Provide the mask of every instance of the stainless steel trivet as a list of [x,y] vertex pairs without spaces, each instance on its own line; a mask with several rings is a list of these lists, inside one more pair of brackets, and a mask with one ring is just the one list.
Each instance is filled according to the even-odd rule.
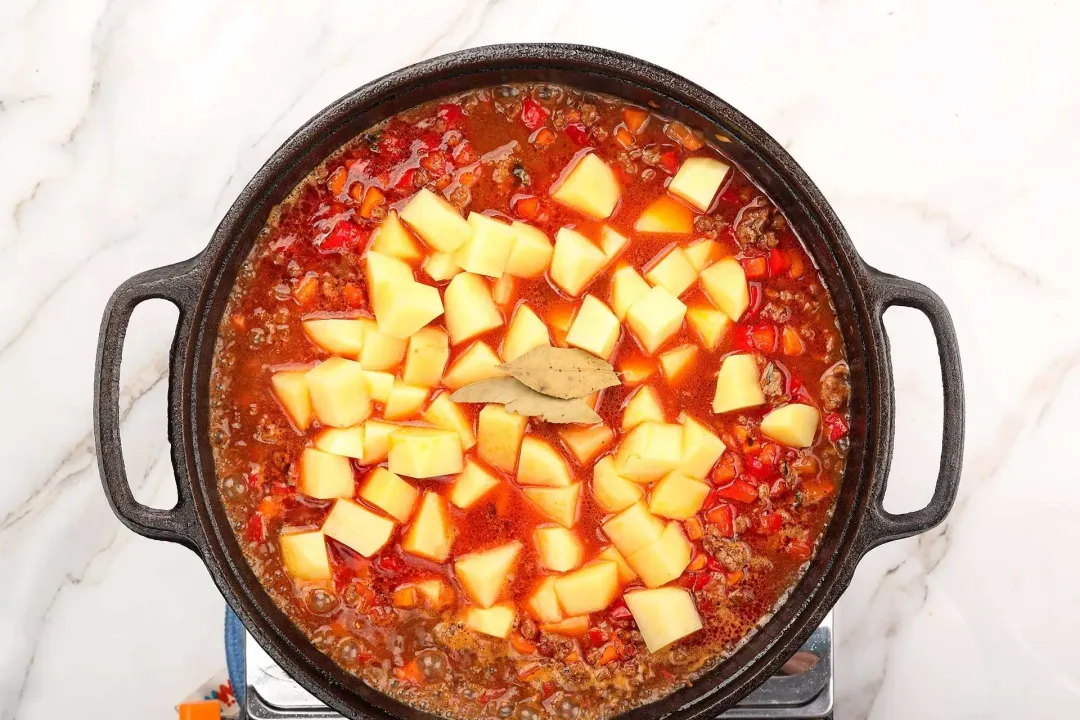
[[[833,617],[831,612],[811,637],[784,667],[782,673],[771,678],[734,708],[721,716],[725,719],[752,720],[768,720],[779,719],[806,720],[831,717],[833,710]],[[340,720],[341,716],[333,712],[283,672],[249,635],[246,641],[246,682],[245,705],[250,720]]]

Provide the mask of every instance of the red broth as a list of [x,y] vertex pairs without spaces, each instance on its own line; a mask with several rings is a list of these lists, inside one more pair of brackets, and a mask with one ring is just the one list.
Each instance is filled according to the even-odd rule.
[[[513,85],[484,89],[413,108],[364,133],[328,158],[274,213],[239,274],[220,329],[211,389],[212,439],[222,498],[246,558],[275,601],[318,648],[374,687],[416,707],[454,718],[556,716],[565,720],[604,718],[664,696],[716,665],[772,610],[799,577],[832,513],[847,446],[847,364],[834,310],[813,263],[779,211],[736,166],[728,172],[707,212],[695,212],[689,233],[655,234],[634,231],[635,223],[689,157],[724,157],[681,124],[612,98],[552,85]],[[561,227],[571,227],[595,242],[605,224],[631,240],[577,298],[561,291],[547,272],[534,279],[516,278],[501,311],[507,324],[517,306],[525,302],[546,322],[556,345],[565,342],[565,327],[586,293],[610,305],[612,272],[626,264],[646,273],[665,252],[707,239],[716,243],[708,261],[731,255],[742,265],[749,284],[750,306],[710,350],[687,321],[651,355],[624,323],[611,362],[627,382],[651,372],[642,383],[603,390],[595,406],[618,446],[624,407],[640,386],[653,388],[668,424],[690,414],[723,440],[726,449],[704,479],[710,492],[694,517],[675,521],[692,547],[692,561],[670,585],[689,592],[704,628],[650,653],[623,595],[644,588],[640,579],[622,583],[616,599],[568,635],[550,631],[528,608],[528,598],[544,575],[532,533],[552,521],[524,496],[514,476],[486,467],[501,483],[468,511],[449,505],[454,540],[448,561],[440,564],[403,551],[399,525],[384,548],[366,558],[333,538],[325,540],[332,577],[314,582],[295,579],[283,564],[279,541],[284,534],[320,529],[334,502],[303,495],[298,484],[298,459],[320,431],[318,422],[299,432],[270,387],[275,370],[311,367],[329,356],[306,336],[301,321],[315,317],[371,317],[363,260],[374,229],[425,187],[447,198],[456,209],[529,223],[553,239]],[[472,603],[452,568],[455,558],[516,540],[524,545],[501,597],[514,608],[513,628],[506,639],[474,631],[462,620]],[[590,491],[596,457],[579,463],[561,437],[569,427],[531,419],[527,432],[557,448],[582,491],[573,529],[587,563],[611,543],[601,526],[609,516]],[[612,216],[599,222],[551,199],[551,190],[588,149],[613,169],[622,193]],[[766,404],[717,414],[712,407],[716,373],[732,353],[750,353],[755,359]],[[789,403],[804,403],[820,411],[819,429],[809,448],[788,447],[762,434],[759,422],[768,411]],[[657,355],[685,344],[698,349],[688,369],[671,380],[659,369]],[[409,589],[411,582],[440,579],[453,599],[440,608]],[[405,480],[422,492],[448,493],[452,476]],[[690,309],[714,307],[697,281],[679,297]],[[479,337],[498,352],[506,325]],[[417,280],[443,289],[448,282],[435,282],[414,262]],[[357,489],[372,469],[353,460]],[[475,431],[479,405],[461,405]],[[472,341],[451,348],[451,366]]]

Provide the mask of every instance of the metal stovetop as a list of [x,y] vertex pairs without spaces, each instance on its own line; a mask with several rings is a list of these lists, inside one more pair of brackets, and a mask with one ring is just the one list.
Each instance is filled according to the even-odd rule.
[[[755,720],[791,719],[795,720],[829,718],[833,711],[833,617],[831,612],[811,637],[784,667],[781,673],[771,678],[734,708],[722,715],[722,719]],[[246,665],[247,671],[245,701],[246,710],[251,720],[340,720],[341,716],[330,710],[283,672],[249,635],[246,641]]]

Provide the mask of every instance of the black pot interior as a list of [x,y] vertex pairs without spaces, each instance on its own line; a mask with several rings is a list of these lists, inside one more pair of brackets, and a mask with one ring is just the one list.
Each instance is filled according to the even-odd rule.
[[852,441],[845,475],[834,516],[806,572],[773,617],[739,649],[702,680],[659,701],[627,713],[636,718],[657,718],[677,711],[682,718],[717,714],[762,682],[808,637],[845,587],[860,553],[850,546],[877,467],[888,451],[866,438],[875,436],[868,420],[889,412],[891,388],[878,362],[866,301],[863,265],[825,201],[794,162],[762,130],[733,109],[680,78],[631,58],[586,49],[551,46],[504,47],[468,51],[454,59],[437,59],[383,79],[333,104],[287,141],[247,187],[220,226],[204,259],[208,276],[194,352],[185,427],[193,436],[196,455],[189,459],[198,474],[193,490],[208,545],[201,550],[219,587],[249,629],[281,666],[341,713],[354,717],[430,717],[369,688],[319,652],[274,604],[247,565],[217,495],[217,482],[209,443],[207,389],[217,329],[233,280],[271,210],[325,157],[354,136],[396,112],[443,95],[506,82],[547,81],[612,95],[651,108],[700,130],[766,192],[787,217],[816,262],[834,303],[848,349],[852,382]]

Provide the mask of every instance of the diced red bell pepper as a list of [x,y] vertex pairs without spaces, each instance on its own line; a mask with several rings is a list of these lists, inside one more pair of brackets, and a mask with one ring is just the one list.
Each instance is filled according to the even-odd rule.
[[783,478],[777,477],[770,487],[770,497],[774,499],[781,498],[789,493],[789,489]]
[[420,141],[425,150],[433,150],[441,146],[442,142],[442,135],[433,131],[428,131],[421,134]]
[[545,124],[548,114],[546,110],[538,103],[530,97],[526,97],[522,103],[521,118],[523,123],[529,130],[537,130]]
[[750,483],[740,478],[735,480],[730,484],[724,487],[715,489],[719,497],[744,503],[750,503],[758,498],[758,492],[756,487]]
[[710,555],[707,565],[708,569],[714,572],[727,572],[726,567],[718,560]]
[[434,175],[438,177],[454,170],[453,165],[444,153],[437,151],[432,151],[420,159],[420,165]]
[[673,150],[669,150],[662,153],[659,158],[660,164],[669,174],[675,174],[678,168],[678,158],[677,153]]
[[837,413],[827,413],[824,417],[823,421],[830,440],[835,442],[846,436],[849,431],[849,426],[843,417]]
[[680,583],[684,588],[692,590],[699,591],[708,585],[711,578],[711,573],[706,572],[685,573],[680,579]]
[[588,630],[587,636],[592,646],[597,647],[606,642],[609,638],[608,634],[598,627],[593,627]]
[[415,185],[414,178],[418,168],[409,168],[405,170],[396,184],[395,187],[402,190],[410,191],[414,189]]
[[769,252],[768,261],[768,269],[770,277],[779,277],[790,267],[791,263],[786,253],[778,248],[771,248]]
[[588,137],[587,131],[583,123],[578,122],[568,124],[565,131],[568,137],[577,144],[582,146],[586,146],[590,144]]
[[453,152],[453,156],[455,163],[462,167],[473,164],[477,161],[478,157],[471,143],[467,141],[463,141],[456,146]]
[[399,573],[405,569],[405,563],[397,554],[388,553],[379,557],[375,563],[376,567],[381,571],[388,574],[395,574]]
[[749,456],[744,459],[744,468],[745,472],[756,480],[761,481],[765,480],[775,473],[775,467],[764,462],[759,457]]
[[729,504],[721,504],[708,512],[706,516],[707,520],[714,525],[718,533],[725,537],[731,538],[735,536],[734,525],[735,512],[733,507]]
[[762,513],[758,518],[757,528],[760,533],[766,535],[772,535],[779,531],[783,525],[783,516],[776,512]]
[[757,256],[743,258],[740,263],[748,280],[759,280],[768,276],[769,270],[769,262],[765,256]]
[[753,348],[762,353],[771,353],[775,352],[777,343],[777,334],[775,326],[766,324],[754,326],[750,328],[750,339]]
[[800,540],[793,540],[788,545],[786,549],[787,553],[794,559],[800,562],[803,562],[811,558],[812,553],[812,549],[808,543]]
[[444,123],[447,129],[456,129],[460,127],[464,120],[464,112],[459,106],[449,103],[438,106],[437,115]]
[[245,538],[248,542],[259,543],[264,542],[265,538],[265,528],[262,515],[256,511],[249,520],[245,533]]
[[342,220],[337,223],[319,246],[321,251],[331,251],[350,250],[356,248],[364,240],[365,232],[361,227],[347,220]]

